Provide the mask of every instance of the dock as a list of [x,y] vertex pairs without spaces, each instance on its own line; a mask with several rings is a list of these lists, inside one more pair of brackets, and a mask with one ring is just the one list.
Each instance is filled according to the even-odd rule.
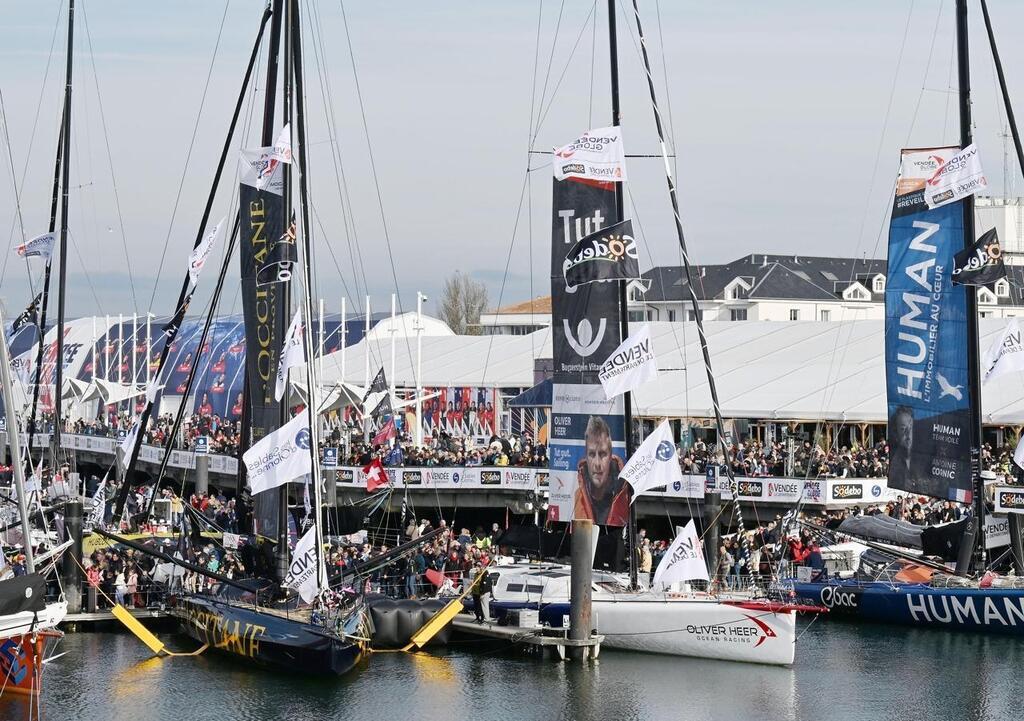
[[[60,629],[74,633],[81,627],[85,627],[108,623],[120,623],[108,608],[107,610],[87,611],[67,614],[60,624]],[[155,608],[134,608],[126,609],[130,615],[141,621],[149,620],[162,621],[173,620],[168,610]]]
[[553,649],[561,660],[566,659],[566,649],[572,647],[582,647],[587,649],[585,657],[597,659],[604,636],[600,635],[592,635],[589,639],[577,640],[568,638],[568,628],[538,627],[529,627],[506,625],[500,625],[490,620],[477,623],[472,616],[462,614],[453,618],[452,625],[456,631],[467,635],[529,645],[541,649]]

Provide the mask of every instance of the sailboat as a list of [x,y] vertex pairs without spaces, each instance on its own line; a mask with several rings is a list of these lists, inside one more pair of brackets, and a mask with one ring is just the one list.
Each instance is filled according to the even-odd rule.
[[[786,665],[794,663],[797,613],[812,607],[748,595],[731,597],[685,589],[643,590],[637,585],[633,497],[641,492],[635,478],[625,480],[628,467],[636,461],[646,469],[679,464],[670,432],[662,443],[633,449],[630,393],[608,396],[599,381],[602,367],[630,340],[625,287],[630,271],[638,275],[635,242],[629,220],[624,219],[622,184],[626,177],[620,117],[616,36],[616,2],[608,1],[609,41],[611,52],[612,126],[589,132],[553,153],[554,180],[551,266],[554,362],[549,521],[573,520],[573,555],[575,564],[589,555],[577,549],[580,519],[605,527],[604,538],[613,542],[624,524],[631,579],[626,585],[613,576],[598,573],[591,583],[576,586],[592,606],[595,631],[603,636],[606,647],[707,658]],[[575,603],[566,571],[525,571],[518,573],[499,572],[491,608],[499,612],[522,606],[539,610],[552,625],[560,626]],[[690,283],[688,287],[713,402],[722,454],[728,458],[724,425],[719,406],[711,357],[706,339],[669,164],[663,126],[637,2],[633,6],[678,239]],[[580,634],[579,621],[570,621],[570,634]],[[743,521],[734,503],[740,530]],[[694,535],[688,549],[699,545]]]
[[[843,524],[837,531],[859,538],[871,537],[853,577],[796,579],[792,585],[796,595],[825,605],[840,618],[1024,636],[1024,587],[1019,578],[1002,578],[986,571],[982,522],[986,513],[984,480],[978,461],[982,439],[981,382],[976,285],[956,285],[954,279],[961,271],[954,257],[958,251],[976,248],[974,189],[984,184],[972,139],[967,0],[956,0],[956,22],[960,110],[960,144],[956,146],[903,150],[891,220],[886,297],[886,357],[891,455],[889,487],[970,505],[969,516],[948,531],[964,531],[958,540],[955,571],[906,547],[907,532],[918,530],[887,518]],[[1020,147],[985,0],[981,0],[991,44],[1020,159]],[[918,318],[916,310],[924,311],[927,323]]]
[[[310,408],[319,408],[316,368],[299,322],[284,337],[293,267],[303,269],[302,307],[296,318],[312,319],[311,302],[310,231],[300,23],[298,0],[274,0],[265,10],[249,62],[174,315],[164,330],[166,337],[160,363],[161,368],[191,300],[202,267],[225,222],[207,228],[214,199],[265,30],[270,22],[270,52],[261,149],[243,152],[239,215],[236,219],[198,346],[205,346],[240,232],[243,248],[240,254],[244,313],[248,347],[261,351],[248,353],[243,437],[258,439],[242,455],[254,496],[253,535],[265,549],[275,542],[276,568],[263,568],[264,578],[235,579],[124,538],[96,528],[97,533],[181,567],[191,573],[186,588],[171,597],[171,613],[181,620],[183,630],[204,645],[254,665],[305,674],[340,675],[354,668],[366,647],[365,612],[361,598],[329,590],[323,555],[322,506],[317,417],[307,410],[292,419],[276,388],[286,384],[291,365],[304,365]],[[301,480],[304,473],[310,475],[315,497],[312,526],[299,541],[290,560],[288,554],[287,483]],[[297,130],[300,227],[285,228],[285,216],[291,205],[291,121],[293,103]],[[287,121],[275,144],[273,114],[277,91],[278,45],[285,45],[284,97]],[[134,431],[126,478],[137,459],[143,434]],[[167,442],[178,435],[187,404],[181,404]],[[122,515],[128,483],[121,483],[114,516]],[[152,392],[137,427],[144,427],[156,403]],[[192,364],[182,396],[190,395],[199,363]],[[272,375],[260,371],[277,366],[285,382],[276,385]],[[154,484],[160,484],[170,452],[168,448]],[[298,254],[296,238],[301,238],[303,253]]]

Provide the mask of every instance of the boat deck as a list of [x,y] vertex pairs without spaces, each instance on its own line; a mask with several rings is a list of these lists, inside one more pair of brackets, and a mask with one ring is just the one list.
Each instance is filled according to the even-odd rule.
[[477,623],[472,616],[461,614],[453,619],[452,624],[456,631],[468,635],[514,643],[521,643],[536,647],[542,650],[548,648],[553,649],[561,660],[566,659],[566,648],[585,648],[584,658],[597,659],[604,637],[600,635],[592,635],[589,639],[577,640],[568,638],[568,628],[528,627],[501,625],[491,621]]

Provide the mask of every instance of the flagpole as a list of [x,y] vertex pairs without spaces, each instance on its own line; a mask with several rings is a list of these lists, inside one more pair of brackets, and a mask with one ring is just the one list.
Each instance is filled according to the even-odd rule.
[[339,331],[340,335],[341,369],[341,378],[343,385],[346,381],[346,346],[347,324],[347,315],[346,298],[343,296],[341,300],[341,326]]
[[[6,339],[0,332],[0,382],[2,386],[6,416],[8,420],[7,432],[12,458],[12,468],[17,496],[17,503],[24,542],[23,549],[26,560],[26,569],[29,574],[36,572],[31,541],[31,529],[24,483],[24,467],[21,460],[20,431],[13,393],[13,386],[10,373],[10,357]],[[0,316],[0,329],[4,326]]]
[[421,448],[423,444],[422,396],[423,395],[422,374],[422,305],[427,296],[417,290],[416,336],[417,340],[416,379],[416,447]]
[[[364,333],[363,340],[364,364],[364,387],[369,390],[370,382],[370,372],[369,341],[368,337],[370,330],[370,296],[367,295],[365,301]],[[363,413],[363,432],[364,442],[368,443],[370,439],[369,433],[370,427],[369,409],[366,404],[366,395],[364,392]]]
[[390,360],[390,375],[391,383],[395,384],[395,345],[397,328],[396,327],[396,296],[393,292],[391,295],[391,324],[390,333],[391,337]]
[[123,314],[119,313],[118,316],[118,343],[116,359],[117,365],[117,380],[118,384],[123,384],[123,378],[122,372],[123,362]]
[[105,314],[104,353],[104,380],[110,381],[110,355],[109,351],[110,339],[110,316]]
[[133,313],[132,318],[132,332],[131,336],[132,342],[132,347],[131,351],[132,357],[132,378],[131,383],[134,389],[138,382],[138,373],[137,334],[138,330],[137,323],[137,314]]
[[318,344],[318,375],[321,379],[323,375],[324,339],[324,329],[325,307],[324,299],[320,298],[319,303]]

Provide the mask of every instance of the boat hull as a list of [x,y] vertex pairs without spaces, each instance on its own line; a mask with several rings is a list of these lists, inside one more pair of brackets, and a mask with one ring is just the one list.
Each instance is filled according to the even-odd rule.
[[363,643],[334,635],[315,625],[225,602],[209,596],[189,595],[174,599],[173,612],[179,619],[186,633],[201,643],[209,644],[210,648],[263,667],[310,675],[343,675],[358,663],[363,651]]
[[39,695],[41,691],[44,660],[48,645],[57,641],[64,636],[61,632],[51,629],[46,629],[33,632],[6,636],[0,643],[0,695]]
[[829,607],[830,616],[860,621],[878,622],[1015,636],[1024,636],[1024,589],[933,588],[927,585],[836,580],[822,583],[793,582],[796,596]]
[[[592,606],[597,632],[605,637],[601,647],[642,652],[774,665],[791,665],[795,657],[795,612],[757,608],[755,604],[744,607],[712,600],[680,599],[650,600],[594,600]],[[490,610],[499,620],[514,608],[535,608],[542,622],[560,628],[569,612],[569,602],[538,603],[490,601]]]

